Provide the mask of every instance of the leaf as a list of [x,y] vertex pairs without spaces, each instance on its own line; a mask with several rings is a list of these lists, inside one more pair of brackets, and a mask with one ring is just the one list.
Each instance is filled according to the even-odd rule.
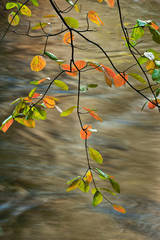
[[110,8],[113,8],[115,4],[115,0],[105,0]]
[[154,69],[155,69],[155,65],[154,61],[151,61],[149,60],[146,65],[146,68],[149,74],[152,74]]
[[78,20],[72,17],[64,17],[64,20],[69,27],[71,28],[75,28],[75,29],[79,27],[79,23]]
[[55,106],[55,98],[50,96],[45,96],[43,99],[43,101],[44,105],[48,108],[54,108]]
[[[68,32],[64,34],[63,41],[65,44],[70,44],[71,42],[71,36],[70,32]],[[72,42],[74,40],[74,36],[72,33]]]
[[109,175],[105,173],[101,170],[98,168],[95,169],[97,170],[100,177],[104,180],[109,179],[111,177]]
[[101,193],[102,192],[100,192],[97,190],[94,195],[93,198],[93,202],[92,203],[94,207],[98,205],[103,201],[103,197]]
[[67,2],[72,6],[74,6],[74,3],[70,0],[64,0]]
[[[114,83],[115,87],[120,87],[126,83],[127,80],[128,82],[128,75],[126,74],[121,73],[121,74],[116,75],[114,79]],[[125,77],[126,81],[124,79]]]
[[143,64],[147,62],[149,60],[145,57],[142,56],[138,58],[138,62],[141,64]]
[[87,87],[90,88],[95,88],[99,85],[97,84],[88,84]]
[[118,205],[114,205],[116,204],[112,205],[114,209],[115,210],[121,213],[125,214],[126,212],[126,211],[122,206]]
[[82,178],[79,185],[80,186],[78,186],[81,191],[84,192],[88,192],[89,190],[89,183],[88,182],[83,180]]
[[152,35],[153,42],[154,40],[156,43],[160,44],[160,32],[156,30],[151,26],[149,26],[149,29]]
[[80,137],[84,140],[89,138],[91,135],[93,133],[88,130],[93,128],[92,127],[91,125],[87,125],[87,124],[83,126],[83,130],[82,128],[80,132]]
[[48,23],[42,22],[43,23],[39,23],[35,25],[30,29],[34,30],[38,30],[44,28],[48,25]]
[[131,38],[135,40],[136,41],[139,39],[144,35],[144,31],[143,27],[139,27],[138,24],[136,24],[133,29],[131,34]]
[[60,115],[61,117],[65,117],[71,114],[76,107],[77,106],[74,106],[67,109],[67,110],[62,112]]
[[81,181],[81,179],[77,179],[73,180],[69,186],[66,191],[68,192],[74,190],[79,187],[79,185]]
[[32,4],[37,7],[39,6],[38,0],[31,0]]
[[82,60],[79,60],[75,62],[76,67],[80,70],[82,69],[86,66],[86,62]]
[[75,3],[74,8],[77,13],[80,13],[80,8],[78,4],[76,4]]
[[151,101],[153,102],[148,102],[148,105],[147,105],[149,109],[154,109],[156,107],[155,102],[155,100]]
[[2,131],[5,133],[13,123],[14,121],[13,117],[11,116],[13,115],[9,116],[5,121],[3,121],[1,126],[0,129]]
[[103,158],[101,154],[96,150],[93,148],[89,147],[89,154],[92,160],[96,161],[97,163],[102,164],[103,162]]
[[104,188],[100,188],[101,191],[105,191],[109,193],[114,196],[116,195],[116,193],[111,191],[110,189]]
[[151,27],[156,30],[160,29],[159,28],[159,26],[153,22],[151,22]]
[[20,8],[20,13],[29,17],[32,15],[31,10],[25,5],[22,6],[22,4],[19,5],[23,7]]
[[13,2],[8,2],[10,3],[6,3],[6,9],[8,10],[13,8],[16,7],[18,8],[17,3]]
[[147,84],[146,80],[138,74],[134,73],[129,73],[128,75],[132,77],[140,82],[144,84]]
[[50,58],[51,60],[55,60],[55,61],[59,59],[52,53],[48,52],[44,52],[44,54]]
[[42,119],[40,120],[45,120],[47,115],[45,110],[40,107],[32,107],[32,113],[33,111],[32,118],[36,120]]
[[93,11],[89,11],[88,14],[88,16],[89,20],[98,25],[98,26],[103,25],[104,25],[104,24],[99,17],[97,13],[98,12]]
[[92,175],[91,170],[88,170],[84,178],[82,179],[85,181],[89,183],[91,182],[93,178],[92,179]]
[[33,58],[30,64],[30,66],[32,71],[36,71],[37,72],[43,70],[46,65],[46,63],[45,59],[41,56],[37,56],[33,57]]
[[83,107],[83,110],[84,108],[87,112],[88,110],[88,112],[91,116],[97,120],[101,121],[102,122],[103,121],[102,118],[98,117],[100,116],[92,110],[91,110],[88,108]]
[[35,121],[31,119],[25,120],[27,119],[23,118],[18,117],[14,119],[16,120],[14,121],[16,121],[21,124],[26,126],[27,127],[34,128],[35,126]]
[[62,69],[66,71],[65,73],[71,76],[77,76],[77,71],[75,67],[72,67],[72,72],[70,69],[70,65],[66,64],[61,64]]
[[29,93],[28,96],[30,98],[32,98],[33,97],[35,92],[37,88],[32,89]]
[[120,187],[118,183],[114,180],[111,178],[109,178],[109,180],[111,184],[113,189],[118,193],[120,193]]
[[160,69],[154,69],[153,74],[152,72],[152,77],[153,81],[155,81],[159,83],[160,81]]
[[66,91],[68,91],[69,88],[67,84],[62,81],[58,80],[54,80],[54,84],[62,89]]
[[51,80],[50,79],[49,77],[45,78],[44,78],[40,80],[36,81],[31,81],[30,84],[38,85],[39,84],[47,80]]
[[68,181],[67,182],[68,186],[69,185],[74,181],[78,179],[82,179],[80,178],[82,177],[78,176]]
[[102,69],[104,73],[105,80],[108,86],[111,87],[112,85],[112,79],[114,78],[115,74],[112,69],[108,68],[109,67],[102,66]]
[[16,15],[16,12],[11,12],[8,16],[8,21],[10,25],[15,26],[19,24],[20,19],[18,15]]

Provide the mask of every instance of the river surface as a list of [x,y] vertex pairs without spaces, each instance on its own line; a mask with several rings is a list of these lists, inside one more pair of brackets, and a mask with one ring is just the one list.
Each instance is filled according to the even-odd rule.
[[[128,87],[114,88],[108,88],[100,72],[91,71],[82,74],[82,84],[91,83],[97,83],[98,87],[82,94],[81,105],[96,110],[103,119],[102,123],[97,122],[88,115],[83,116],[84,123],[90,123],[99,132],[93,133],[88,144],[103,153],[104,163],[101,169],[114,176],[121,186],[121,194],[117,197],[112,197],[115,203],[120,204],[125,207],[128,212],[124,215],[116,212],[105,202],[96,208],[92,207],[92,193],[87,194],[77,191],[66,193],[66,181],[78,175],[83,175],[87,166],[83,142],[79,136],[80,127],[75,112],[66,118],[61,118],[56,110],[48,110],[48,120],[37,122],[36,129],[29,129],[15,123],[5,134],[0,133],[0,240],[80,240],[84,239],[89,240],[156,240],[160,239],[160,150],[159,146],[160,132],[159,114],[156,110],[150,111],[146,108],[142,113],[141,108],[145,101]],[[26,96],[31,87],[28,83],[32,80],[38,80],[44,77],[54,77],[60,69],[54,62],[47,60],[47,67],[41,73],[31,73],[29,64],[33,56],[41,53],[45,41],[42,37],[37,39],[9,33],[0,45],[0,98],[1,102],[0,121],[4,120],[12,110],[11,101],[20,96]],[[88,10],[96,10],[104,23],[104,27],[97,27],[91,22],[91,28],[98,31],[91,33],[85,33],[88,37],[102,45],[112,58],[119,69],[124,70],[128,64],[134,63],[124,45],[117,12],[117,6],[113,9],[109,9],[105,3],[98,4],[96,0],[81,0],[81,14],[73,13],[68,15],[78,17],[82,28],[86,27],[85,17]],[[135,19],[152,19],[159,22],[160,7],[158,1],[141,1],[121,0],[124,20],[128,24],[135,23]],[[65,75],[63,77],[70,88],[68,93],[61,91],[57,88],[52,88],[49,92],[60,99],[58,106],[64,110],[76,104],[76,88],[77,80]],[[75,59],[91,59],[109,66],[102,53],[93,46],[75,37],[76,52]],[[69,60],[70,48],[62,43],[62,35],[49,40],[48,49],[61,59]],[[53,14],[47,2],[41,0],[39,9],[33,9],[33,23],[37,23],[39,18],[47,14]],[[141,52],[147,48],[153,47],[159,50],[159,46],[150,41],[151,37],[146,33],[146,37],[140,45]],[[22,20],[21,25],[17,31],[22,33],[26,31],[26,23]],[[6,21],[3,17],[0,24],[2,34],[5,29]],[[53,32],[58,31],[57,23],[58,19],[54,17],[55,27],[48,29]],[[60,5],[64,1],[57,1]]]

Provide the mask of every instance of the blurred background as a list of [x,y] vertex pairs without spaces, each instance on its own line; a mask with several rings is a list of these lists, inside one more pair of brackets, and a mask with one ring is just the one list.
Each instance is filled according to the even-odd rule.
[[[83,175],[87,166],[85,155],[84,143],[80,138],[79,134],[80,128],[76,112],[65,118],[60,117],[60,113],[55,110],[48,110],[47,121],[37,121],[35,129],[29,129],[15,123],[6,134],[0,133],[0,239],[7,240],[54,240],[80,240],[84,239],[105,240],[147,240],[151,239],[156,240],[160,238],[160,167],[159,150],[160,128],[159,113],[155,110],[149,111],[146,107],[142,113],[141,108],[144,103],[143,99],[127,86],[119,88],[110,88],[106,85],[102,75],[97,71],[89,71],[82,74],[82,85],[95,82],[99,86],[81,94],[81,105],[93,109],[97,109],[97,113],[103,118],[103,123],[97,122],[88,115],[83,116],[84,123],[90,124],[99,131],[92,134],[89,140],[89,145],[96,148],[103,155],[104,163],[100,168],[105,172],[114,176],[121,186],[121,196],[111,197],[114,202],[126,208],[127,213],[123,215],[114,211],[111,206],[104,202],[96,208],[92,207],[92,193],[86,194],[77,190],[66,194],[66,182],[78,175]],[[33,80],[39,80],[45,77],[54,77],[59,71],[58,65],[47,58],[47,67],[41,72],[35,73],[30,71],[30,62],[34,55],[42,54],[45,38],[31,38],[13,33],[8,33],[3,42],[0,42],[0,99],[1,103],[0,114],[1,123],[11,112],[13,107],[9,104],[19,96],[26,96],[32,87],[29,82]],[[86,33],[87,37],[99,43],[109,54],[117,67],[122,71],[128,66],[134,63],[125,46],[120,26],[117,7],[110,9],[105,2],[100,4],[95,0],[80,0],[81,13],[72,12],[67,15],[77,17],[83,30],[86,26],[86,13],[90,10],[96,11],[104,23],[104,27],[98,27],[91,22],[91,28],[96,30],[92,33]],[[136,19],[146,20],[151,19],[159,23],[159,1],[137,0],[120,0],[125,24],[135,24]],[[55,87],[51,89],[49,94],[59,98],[58,106],[64,110],[76,104],[77,80],[64,74],[62,78],[69,86],[69,92],[61,91]],[[76,47],[75,59],[93,60],[110,67],[108,62],[98,49],[75,36],[75,43]],[[63,36],[61,35],[49,39],[47,50],[53,53],[61,59],[69,62],[70,47],[63,44]],[[40,0],[40,8],[32,7],[32,25],[36,24],[39,20],[44,21],[43,15],[54,14],[48,2]],[[151,40],[150,34],[146,33],[143,41],[139,44],[139,48],[142,53],[147,49],[152,48],[159,51],[159,46]],[[2,35],[7,26],[7,13],[2,9],[5,1],[1,1],[1,10],[0,27]],[[55,34],[59,29],[59,21],[57,17],[49,20],[54,24],[45,29]],[[20,33],[25,33],[27,29],[26,17],[21,17],[21,24],[16,30]],[[64,9],[64,0],[56,2]],[[35,35],[39,32],[35,31],[31,33]]]

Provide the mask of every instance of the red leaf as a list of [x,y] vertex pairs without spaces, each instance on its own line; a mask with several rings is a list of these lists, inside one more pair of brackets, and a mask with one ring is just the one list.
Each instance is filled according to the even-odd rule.
[[121,207],[123,206],[117,205],[113,205],[114,210],[115,210],[121,213],[125,214],[126,212],[125,208]]
[[80,70],[82,69],[86,66],[86,62],[82,60],[79,60],[75,62],[76,67]]
[[[148,102],[148,107],[149,109],[154,109],[157,106],[154,104],[153,103],[155,103],[155,100],[153,100],[152,102]],[[154,102],[152,103],[152,102]]]
[[3,132],[6,132],[13,123],[14,121],[12,117],[11,119],[10,119],[5,123],[1,129]]
[[92,110],[91,110],[88,108],[83,107],[83,110],[84,108],[87,112],[88,110],[88,112],[91,116],[97,120],[101,121],[102,122],[103,121],[102,118],[98,117],[100,116]]
[[[84,124],[83,129],[81,129],[80,133],[80,137],[84,140],[89,138],[91,135],[93,133],[88,130],[92,128],[92,126],[90,125],[85,125]],[[84,129],[86,130],[83,130]]]
[[[66,64],[61,64],[62,69],[65,70],[66,70],[66,74],[70,75],[71,76],[77,76],[77,71],[75,67],[72,67],[72,72],[70,69],[70,65]],[[69,71],[69,72],[68,73],[68,71]]]
[[[125,84],[128,79],[128,75],[121,73],[121,75],[119,74],[114,77],[114,83],[115,87],[120,87]],[[123,75],[125,78],[125,79],[121,76]],[[125,80],[126,78],[126,82]]]

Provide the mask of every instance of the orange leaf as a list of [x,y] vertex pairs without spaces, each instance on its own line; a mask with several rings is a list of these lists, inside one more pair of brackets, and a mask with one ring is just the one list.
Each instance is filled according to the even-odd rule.
[[125,208],[121,207],[123,206],[117,205],[113,205],[114,210],[115,210],[121,213],[125,214],[126,212]]
[[47,80],[50,80],[48,77],[46,78],[44,78],[38,81],[38,85],[39,84]]
[[49,108],[54,108],[55,106],[55,98],[50,96],[47,96],[43,98],[43,101],[46,107]]
[[[114,83],[115,87],[120,87],[125,84],[128,79],[128,75],[125,74],[125,75],[121,73],[121,74],[116,75],[114,78]],[[123,75],[125,78],[125,79],[121,76]],[[126,78],[126,82],[125,80]]]
[[[85,125],[84,124],[83,129],[81,129],[80,133],[80,137],[84,140],[89,138],[91,135],[93,133],[88,130],[92,128],[92,126],[90,125]],[[83,130],[84,129],[86,130]]]
[[99,65],[95,63],[89,62],[88,64],[97,70],[101,72],[103,72],[102,69],[102,65]]
[[22,98],[24,99],[24,100],[28,102],[32,102],[32,98],[35,98],[38,98],[40,95],[40,93],[34,93],[31,99],[30,97],[29,99],[29,97]]
[[95,11],[89,11],[88,14],[88,18],[94,23],[100,26],[100,25],[104,25],[104,24],[101,20],[98,15]]
[[113,8],[115,4],[115,0],[105,0],[107,3],[109,7]]
[[84,182],[85,181],[89,183],[92,181],[92,174],[90,170],[88,170],[84,178]]
[[[70,44],[71,42],[71,37],[70,32],[68,32],[64,34],[63,41],[65,44]],[[72,35],[72,40],[74,40],[74,35]]]
[[33,58],[30,64],[31,68],[32,71],[36,71],[36,72],[40,71],[46,66],[46,62],[44,58],[41,56],[37,56],[33,57]]
[[159,26],[152,22],[151,23],[152,28],[154,28],[156,30],[160,29],[159,28]]
[[114,79],[116,75],[113,70],[103,65],[102,64],[102,69],[104,73],[106,84],[107,82],[107,85],[111,87],[112,85],[112,79]]
[[84,107],[82,108],[89,112],[90,115],[97,120],[98,120],[102,122],[103,121],[102,118],[100,118],[98,114],[94,112],[94,111]]
[[14,121],[12,117],[11,119],[10,119],[5,123],[1,129],[3,132],[6,132],[13,123]]
[[96,0],[100,3],[104,1],[102,0]]
[[[66,70],[66,74],[70,75],[71,76],[77,76],[77,71],[75,67],[72,67],[72,71],[70,71],[70,65],[66,64],[61,64],[62,69],[65,70]],[[68,71],[70,72],[67,72]]]
[[154,61],[150,60],[146,63],[146,68],[149,74],[152,74],[154,69],[155,69],[155,65]]
[[[153,109],[157,106],[156,105],[150,102],[148,102],[148,107],[149,109]],[[151,101],[154,102],[156,101]]]
[[82,60],[79,60],[75,62],[76,67],[80,70],[82,69],[86,66],[86,62]]

